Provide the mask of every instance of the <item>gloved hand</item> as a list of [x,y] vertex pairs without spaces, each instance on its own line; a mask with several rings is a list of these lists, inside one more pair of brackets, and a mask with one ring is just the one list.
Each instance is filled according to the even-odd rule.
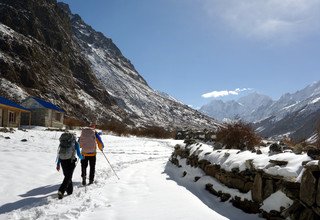
[[60,169],[60,165],[57,165],[56,168],[56,169],[59,173]]

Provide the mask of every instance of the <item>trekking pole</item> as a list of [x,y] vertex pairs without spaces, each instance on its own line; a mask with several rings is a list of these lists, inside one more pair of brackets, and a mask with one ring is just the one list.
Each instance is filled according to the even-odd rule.
[[111,164],[102,150],[101,151],[102,153],[109,164],[114,173],[118,179],[119,181],[120,179],[114,170]]

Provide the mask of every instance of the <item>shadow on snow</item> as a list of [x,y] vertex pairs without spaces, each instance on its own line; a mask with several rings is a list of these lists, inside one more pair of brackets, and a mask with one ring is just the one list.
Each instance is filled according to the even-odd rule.
[[[201,200],[207,206],[214,211],[227,218],[241,220],[239,219],[251,220],[260,219],[257,214],[250,214],[246,213],[239,209],[234,207],[231,203],[227,202],[220,202],[219,198],[215,196],[210,194],[209,192],[205,190],[205,183],[201,183],[201,181],[195,182],[191,182],[184,177],[177,175],[177,172],[179,168],[174,165],[168,160],[165,167],[164,173],[168,175],[168,180],[174,181],[179,185],[184,187],[193,194]],[[203,184],[200,187],[199,184]]]
[[[25,198],[14,202],[5,204],[1,206],[0,207],[0,214],[2,214],[13,211],[19,209],[27,209],[40,206],[43,205],[47,204],[50,202],[46,198],[52,197],[57,194],[52,192],[54,192],[58,191],[60,184],[56,184],[58,185],[48,185],[36,188],[29,191],[24,194],[18,196]],[[80,182],[74,182],[73,185],[76,186],[80,185]]]

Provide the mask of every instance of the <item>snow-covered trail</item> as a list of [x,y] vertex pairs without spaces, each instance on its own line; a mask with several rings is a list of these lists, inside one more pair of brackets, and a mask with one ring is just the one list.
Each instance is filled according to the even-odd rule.
[[183,187],[179,186],[173,181],[167,179],[167,175],[163,171],[166,161],[165,159],[158,159],[158,160],[143,162],[135,164],[119,172],[122,181],[108,183],[100,196],[107,199],[108,206],[97,209],[91,213],[85,214],[79,219],[146,219],[221,219],[226,219],[215,212],[206,206],[196,197]]
[[[76,168],[74,175],[74,193],[58,201],[56,194],[63,177],[61,173],[57,173],[54,162],[58,143],[59,132],[39,131],[30,131],[26,133],[21,131],[0,136],[0,158],[2,169],[0,177],[3,186],[0,190],[0,220],[7,219],[118,219],[227,219],[240,213],[241,217],[236,219],[248,219],[253,216],[247,215],[229,204],[225,204],[229,212],[236,213],[227,218],[220,214],[224,204],[219,202],[219,213],[214,211],[214,207],[210,208],[200,199],[184,187],[179,185],[171,179],[174,174],[174,168],[169,176],[165,171],[168,166],[167,161],[173,150],[174,145],[182,142],[173,140],[162,140],[132,137],[128,138],[108,135],[101,136],[106,145],[105,153],[121,180],[116,178],[109,165],[101,153],[97,153],[97,160],[95,184],[85,187],[80,185],[80,163]],[[27,142],[21,142],[21,139],[27,139]],[[4,139],[5,135],[12,139]],[[177,176],[182,175],[176,172]]]

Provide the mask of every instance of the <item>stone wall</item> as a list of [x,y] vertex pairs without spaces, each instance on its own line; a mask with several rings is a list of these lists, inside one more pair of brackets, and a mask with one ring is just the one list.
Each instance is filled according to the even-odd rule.
[[[248,213],[258,213],[265,218],[270,219],[285,219],[289,217],[291,220],[320,219],[320,183],[319,179],[320,175],[320,166],[317,161],[312,164],[308,163],[303,166],[305,170],[301,179],[301,183],[286,179],[281,176],[276,176],[265,173],[261,170],[256,170],[253,165],[251,160],[246,161],[246,167],[251,167],[240,173],[238,169],[234,169],[230,172],[221,169],[220,165],[212,164],[206,160],[201,160],[195,155],[190,155],[188,148],[183,148],[177,145],[170,159],[172,163],[180,167],[179,158],[185,158],[187,165],[200,168],[204,171],[206,175],[213,177],[218,180],[227,187],[237,189],[241,192],[244,193],[251,191],[252,200],[242,199],[236,196],[230,199],[231,195],[219,191],[217,192],[210,183],[206,184],[206,189],[208,192],[220,197],[222,202],[230,200],[230,201],[234,206],[243,210]],[[261,209],[262,202],[271,195],[280,190],[289,198],[295,202],[288,208],[281,207],[279,211],[272,210],[268,213]],[[271,161],[274,163],[281,163],[281,161]]]

